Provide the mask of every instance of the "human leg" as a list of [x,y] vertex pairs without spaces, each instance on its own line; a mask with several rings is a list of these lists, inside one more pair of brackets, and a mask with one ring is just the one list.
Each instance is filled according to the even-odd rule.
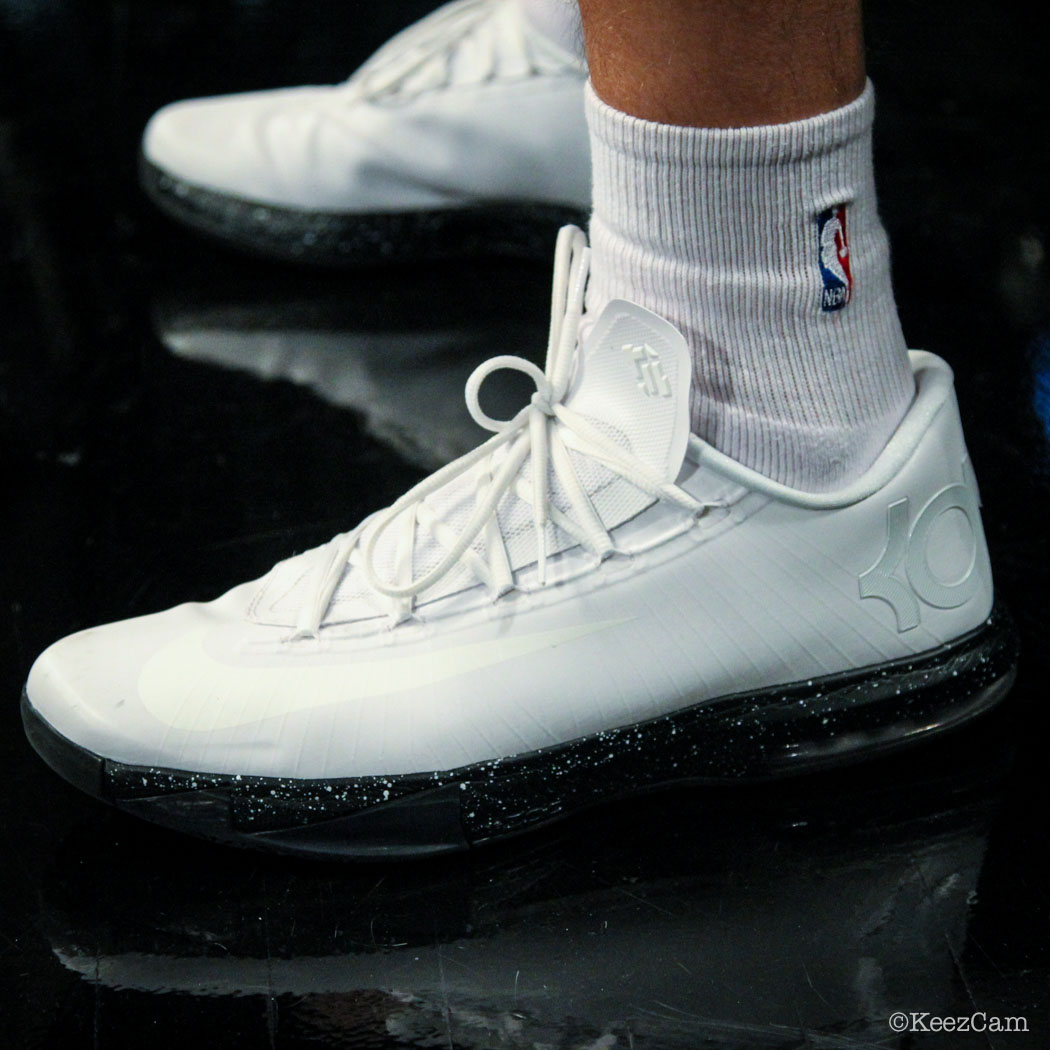
[[708,128],[734,128],[786,123],[838,109],[860,96],[866,82],[860,0],[651,0],[580,0],[591,79],[597,95],[612,107],[648,121]]
[[729,455],[788,485],[815,490],[832,489],[856,477],[874,461],[905,413],[914,391],[891,285],[889,245],[877,213],[871,151],[874,99],[864,80],[858,4],[814,0],[805,4],[659,1],[653,4],[583,0],[582,8],[594,89],[588,97],[594,176],[593,269],[587,308],[597,315],[610,299],[624,298],[645,304],[683,330],[694,356],[693,430]]

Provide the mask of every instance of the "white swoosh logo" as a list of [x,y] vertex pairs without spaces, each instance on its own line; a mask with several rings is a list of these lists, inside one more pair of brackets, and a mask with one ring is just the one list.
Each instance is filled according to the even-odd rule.
[[256,667],[232,666],[215,660],[203,647],[205,629],[188,632],[161,648],[145,663],[139,678],[139,692],[144,706],[158,720],[172,729],[207,732],[252,724],[258,721],[342,702],[378,699],[400,692],[433,686],[448,679],[570,642],[626,622],[628,618],[588,624],[468,644],[382,660],[349,659],[339,664]]

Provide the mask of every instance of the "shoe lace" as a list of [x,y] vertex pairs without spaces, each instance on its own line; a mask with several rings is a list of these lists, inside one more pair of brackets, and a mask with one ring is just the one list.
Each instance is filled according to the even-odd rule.
[[[671,503],[697,520],[709,507],[659,475],[563,402],[572,380],[590,253],[583,231],[568,225],[559,234],[555,256],[551,322],[545,370],[518,356],[498,355],[476,368],[466,383],[466,401],[472,418],[495,435],[471,452],[430,475],[385,510],[368,517],[350,533],[336,537],[320,551],[311,589],[300,611],[293,639],[316,636],[347,565],[359,564],[371,589],[388,600],[394,625],[412,617],[416,600],[458,564],[466,564],[495,600],[517,587],[497,511],[504,497],[513,492],[531,505],[538,587],[546,586],[548,523],[552,523],[595,556],[595,565],[619,550],[579,479],[570,457],[570,448],[601,464],[655,500]],[[537,383],[529,404],[508,420],[493,420],[480,408],[479,390],[486,377],[501,368],[523,372]],[[476,468],[475,509],[457,536],[426,502],[428,496]],[[446,551],[437,564],[418,577],[411,576],[418,530],[423,529]],[[375,567],[377,544],[396,522],[398,530],[394,580],[381,579]],[[551,473],[567,497],[570,513],[562,512],[551,500]],[[484,556],[472,547],[480,535],[484,541]],[[528,478],[521,475],[528,460]]]
[[345,84],[354,97],[391,100],[406,99],[429,90],[439,90],[453,83],[457,56],[466,46],[471,49],[472,77],[478,81],[494,79],[512,54],[514,71],[522,76],[532,75],[551,64],[554,54],[535,34],[528,34],[522,17],[514,17],[508,5],[486,0],[460,0],[436,11],[396,36],[377,52]]

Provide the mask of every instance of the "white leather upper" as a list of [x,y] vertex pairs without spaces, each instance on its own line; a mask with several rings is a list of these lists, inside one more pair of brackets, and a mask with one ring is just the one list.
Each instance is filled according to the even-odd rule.
[[583,105],[584,65],[574,56],[562,52],[527,24],[513,0],[456,0],[392,39],[345,84],[332,87],[299,87],[177,102],[162,109],[151,118],[142,141],[146,159],[176,179],[240,198],[297,209],[352,213],[449,208],[511,200],[587,207],[590,199],[589,151]]
[[496,599],[470,586],[420,608],[418,618],[395,627],[382,620],[331,623],[316,637],[293,641],[288,627],[251,618],[261,583],[241,585],[217,600],[80,632],[53,645],[34,664],[27,688],[31,703],[56,730],[89,750],[124,762],[189,770],[311,778],[432,771],[519,754],[658,715],[709,698],[809,679],[928,651],[983,623],[993,603],[991,573],[948,367],[930,354],[913,354],[919,395],[899,431],[869,473],[845,493],[811,497],[764,483],[693,438],[679,477],[679,486],[711,508],[692,526],[677,508],[659,502],[612,529],[618,548],[635,551],[600,563],[576,547],[553,557],[547,586],[536,587],[534,564],[517,572],[520,590]]

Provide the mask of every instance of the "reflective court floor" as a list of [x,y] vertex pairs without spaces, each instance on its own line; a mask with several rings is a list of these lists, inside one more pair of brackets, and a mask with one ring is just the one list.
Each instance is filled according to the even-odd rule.
[[[549,260],[486,258],[335,273],[271,264],[217,249],[158,216],[136,188],[136,139],[153,108],[181,96],[342,78],[386,36],[433,5],[323,0],[304,9],[284,0],[158,0],[154,3],[0,0],[0,698],[0,1048],[527,1048],[531,1050],[798,1048],[1043,1048],[1050,1045],[1050,899],[1046,802],[1050,476],[1050,148],[1045,24],[1006,19],[993,4],[903,6],[870,14],[871,71],[879,92],[877,167],[883,215],[893,239],[896,289],[909,342],[944,355],[954,367],[1001,595],[1012,610],[1023,648],[1017,685],[1004,705],[965,731],[861,767],[774,785],[679,790],[601,809],[500,847],[440,861],[363,866],[290,862],[185,839],[108,810],[56,779],[26,745],[17,712],[21,685],[33,657],[54,638],[89,625],[212,596],[347,527],[480,438],[462,404],[462,385],[475,364],[499,352],[542,358],[547,328]],[[946,1017],[1025,1017],[1027,1033],[893,1033],[887,1019],[899,1010]],[[486,389],[490,414],[509,411],[528,394],[528,386]]]

